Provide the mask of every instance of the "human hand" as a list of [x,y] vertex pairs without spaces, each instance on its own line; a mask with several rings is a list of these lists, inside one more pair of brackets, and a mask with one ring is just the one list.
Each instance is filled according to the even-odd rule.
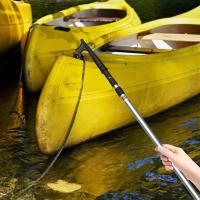
[[193,170],[196,170],[197,166],[198,167],[196,163],[186,154],[182,148],[177,147],[167,144],[162,145],[164,146],[158,147],[156,148],[156,152],[157,151],[161,154],[160,157],[164,166],[167,171],[169,171],[173,170],[172,162],[180,171],[182,171],[188,179],[190,179],[190,176]]

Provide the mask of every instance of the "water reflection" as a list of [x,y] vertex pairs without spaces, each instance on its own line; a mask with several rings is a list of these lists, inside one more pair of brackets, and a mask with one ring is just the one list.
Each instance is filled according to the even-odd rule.
[[149,198],[147,194],[147,196],[144,196],[137,192],[109,192],[105,194],[99,197],[98,196],[96,200],[109,200],[107,199],[112,200],[130,200],[128,199],[132,200],[130,199],[145,200],[150,200],[150,196]]
[[155,155],[148,157],[145,158],[141,160],[137,160],[133,162],[128,164],[128,170],[135,170],[140,168],[147,164],[154,164],[154,160],[155,158],[159,158],[159,154],[155,154]]

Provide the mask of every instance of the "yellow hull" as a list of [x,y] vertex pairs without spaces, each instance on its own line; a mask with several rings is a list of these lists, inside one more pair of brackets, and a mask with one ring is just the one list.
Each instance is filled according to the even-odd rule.
[[[159,54],[143,55],[139,56],[99,54],[99,56],[125,91],[127,95],[132,101],[142,116],[147,117],[173,106],[199,93],[200,91],[200,43],[192,46],[177,50]],[[55,63],[51,71],[43,89],[39,100],[36,119],[36,128],[37,140],[41,151],[48,154],[56,152],[62,143],[64,139],[72,117],[77,99],[81,82],[81,78],[83,61],[67,56],[60,56]],[[132,116],[126,107],[111,87],[99,70],[87,55],[84,89],[77,115],[73,128],[66,146],[70,146],[78,144],[112,130],[129,124],[134,121]]]
[[[67,9],[51,15],[48,15],[36,21],[30,35],[27,47],[25,54],[25,78],[27,87],[30,92],[35,92],[41,89],[46,79],[51,68],[59,55],[63,55],[63,54],[72,56],[74,52],[74,49],[78,47],[80,42],[80,38],[84,38],[86,42],[93,44],[93,47],[100,46],[106,43],[123,36],[127,35],[129,33],[125,29],[134,29],[135,26],[141,23],[139,18],[133,9],[123,0],[109,0],[105,2],[97,2],[89,4],[81,5]],[[120,17],[123,13],[127,13],[120,20],[115,22],[104,24],[92,26],[78,27],[72,27],[66,26],[63,20],[58,23],[56,20],[62,19],[64,15],[66,19],[67,16],[85,11],[90,9],[94,10],[108,10],[107,15],[115,10],[120,14]],[[60,23],[62,27],[68,27],[71,29],[60,29]],[[46,23],[48,26],[41,25]],[[56,23],[59,25],[52,25]],[[70,32],[70,35],[67,34]]]
[[31,8],[30,4],[26,3],[23,1],[2,0],[1,2],[0,0],[0,55],[15,47],[20,44],[21,41],[24,34],[26,34],[32,23],[32,15]]

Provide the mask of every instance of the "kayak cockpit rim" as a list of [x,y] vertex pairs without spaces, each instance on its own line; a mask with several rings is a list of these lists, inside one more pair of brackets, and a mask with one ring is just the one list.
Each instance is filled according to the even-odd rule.
[[57,18],[43,25],[62,26],[66,26],[83,27],[94,26],[106,24],[115,22],[120,20],[127,16],[127,12],[125,10],[111,9],[86,9],[88,10],[83,10],[70,15]]
[[145,31],[138,33],[122,38],[118,39],[106,44],[102,47],[96,51],[101,51],[105,53],[120,54],[134,54],[139,55],[157,53],[161,53],[190,46],[196,44],[200,42],[200,25],[178,24],[171,25],[166,25],[158,27]]

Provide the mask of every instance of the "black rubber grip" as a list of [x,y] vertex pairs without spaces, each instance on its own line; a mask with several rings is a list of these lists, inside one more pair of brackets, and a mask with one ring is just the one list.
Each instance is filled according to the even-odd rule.
[[119,97],[121,97],[122,94],[123,96],[124,92],[121,87],[117,87],[116,89],[115,87],[115,90]]

